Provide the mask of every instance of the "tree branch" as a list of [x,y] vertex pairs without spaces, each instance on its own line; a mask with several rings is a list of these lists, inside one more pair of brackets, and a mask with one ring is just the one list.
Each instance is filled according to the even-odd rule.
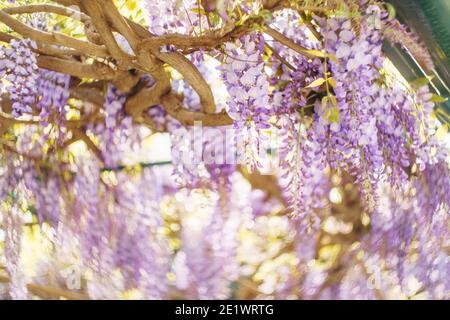
[[70,17],[79,21],[84,22],[91,20],[89,16],[79,11],[70,8],[48,4],[39,4],[35,5],[26,5],[18,7],[11,7],[3,9],[3,11],[9,14],[27,14],[44,12],[49,13],[53,13],[59,15]]
[[85,78],[101,80],[112,80],[116,78],[116,72],[106,65],[102,63],[96,62],[92,64],[88,64],[79,62],[74,60],[70,60],[53,57],[49,56],[41,55],[37,57],[37,62],[38,66],[45,69],[68,74],[80,78],[80,79]]
[[82,5],[86,11],[92,19],[92,22],[95,28],[100,35],[104,43],[110,52],[112,56],[117,60],[119,65],[126,65],[126,62],[133,60],[134,58],[123,51],[121,47],[118,45],[109,25],[103,12],[102,7],[98,1],[94,0],[82,0]]
[[310,50],[294,42],[290,39],[281,33],[269,27],[266,27],[263,32],[270,36],[275,40],[284,45],[297,52],[306,57],[312,59],[316,57],[310,53]]
[[175,93],[170,93],[162,97],[162,103],[167,113],[182,123],[182,124],[192,126],[196,122],[200,122],[204,126],[223,126],[232,125],[233,121],[226,112],[217,113],[213,114],[208,114],[199,112],[195,112],[187,110],[182,107],[182,103]]
[[156,52],[155,56],[174,68],[176,70],[183,75],[184,79],[188,82],[197,93],[199,95],[202,107],[205,112],[210,114],[214,113],[216,109],[215,104],[214,97],[211,88],[207,83],[199,71],[192,62],[180,53],[166,53]]
[[82,140],[101,162],[102,163],[104,163],[104,158],[102,152],[86,134],[85,130],[84,130],[80,128],[72,128],[73,137],[78,140]]
[[[87,300],[91,299],[87,295],[75,292],[67,291],[59,288],[34,284],[27,284],[27,287],[30,292],[38,296],[45,298],[58,298],[62,297],[71,300]],[[0,283],[9,283],[9,278],[4,276],[0,276]]]
[[41,31],[32,27],[31,27],[12,17],[3,10],[0,10],[0,22],[2,22],[21,35],[37,42],[42,42],[54,45],[73,48],[94,56],[105,57],[109,56],[108,50],[103,46],[96,45],[86,41],[76,39],[60,33],[52,33]]

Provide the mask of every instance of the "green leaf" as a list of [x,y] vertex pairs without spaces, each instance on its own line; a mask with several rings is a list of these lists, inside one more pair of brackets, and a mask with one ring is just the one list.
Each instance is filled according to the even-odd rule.
[[336,80],[332,77],[331,77],[327,79],[329,84],[334,88],[336,88]]
[[422,77],[420,78],[419,78],[410,82],[410,85],[413,87],[421,87],[427,85],[432,79],[432,77]]
[[327,57],[332,61],[337,64],[339,64],[339,60],[338,59],[334,54],[330,53],[326,55],[328,56]]
[[390,3],[386,2],[385,5],[388,12],[388,19],[392,19],[395,18],[396,14],[396,10],[394,6]]
[[432,96],[430,100],[431,101],[437,103],[443,103],[449,100],[448,99],[448,98],[440,96],[436,94],[432,94]]
[[325,84],[325,79],[323,78],[319,78],[317,79],[307,86],[306,88],[312,88],[317,87],[323,84],[324,82]]
[[330,101],[332,102],[333,106],[337,106],[337,100],[335,96],[330,94]]
[[325,108],[328,102],[328,97],[326,96],[325,95],[322,99],[322,108]]
[[280,83],[278,87],[279,89],[279,90],[283,91],[287,86],[290,82],[291,81],[284,81]]
[[197,14],[206,15],[206,13],[204,9],[202,8],[193,8],[191,9],[190,10],[190,11],[195,13]]
[[265,19],[271,22],[273,18],[272,13],[270,10],[264,9],[261,11],[260,11],[259,15],[261,16]]
[[317,50],[306,50],[307,53],[313,56],[319,57],[321,58],[325,58],[326,56],[326,55],[323,51]]
[[214,26],[220,25],[219,24],[221,20],[221,17],[216,12],[212,12],[212,22]]
[[334,107],[326,109],[324,114],[327,119],[330,123],[339,122],[339,110],[337,107]]
[[133,1],[128,0],[126,3],[126,6],[128,10],[133,11],[135,10],[137,6],[137,2],[133,0]]

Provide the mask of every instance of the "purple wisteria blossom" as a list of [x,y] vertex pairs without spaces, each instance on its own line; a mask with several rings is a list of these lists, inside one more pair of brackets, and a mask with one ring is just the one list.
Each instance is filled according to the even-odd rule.
[[18,117],[25,113],[31,113],[33,105],[36,101],[36,86],[38,78],[38,68],[36,62],[36,58],[32,50],[36,48],[36,44],[32,41],[28,40],[12,40],[9,48],[2,47],[0,51],[0,74],[2,78],[6,75],[5,79],[9,84],[6,88],[10,96],[9,97],[11,101],[13,110],[13,116]]

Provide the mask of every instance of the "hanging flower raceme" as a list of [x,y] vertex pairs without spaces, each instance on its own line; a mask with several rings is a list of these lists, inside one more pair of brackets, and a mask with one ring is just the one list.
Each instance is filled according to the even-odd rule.
[[[10,297],[13,299],[22,300],[30,298],[27,286],[27,279],[24,273],[24,269],[20,255],[23,238],[23,230],[24,224],[23,213],[20,209],[18,203],[13,203],[7,210],[5,217],[6,236],[5,241],[5,257],[6,263],[5,268],[10,278],[9,291]],[[4,208],[0,208],[1,211],[5,210]]]
[[[276,125],[280,139],[279,153],[281,184],[284,188],[284,195],[289,205],[288,209],[292,216],[299,220],[299,232],[317,230],[321,224],[317,212],[326,207],[326,200],[329,190],[328,178],[325,173],[327,165],[325,153],[326,147],[324,139],[324,125],[320,123],[318,115],[311,116],[311,109],[320,102],[313,100],[308,103],[310,92],[319,92],[317,88],[307,88],[313,81],[323,76],[322,62],[318,57],[312,60],[292,50],[283,50],[280,45],[275,45],[274,49],[280,53],[289,65],[275,57],[272,57],[273,61],[272,67],[274,72],[271,81],[275,88],[271,95],[271,101],[276,119]],[[317,44],[309,40],[305,27],[298,23],[300,17],[291,11],[281,11],[273,21],[274,26],[298,44],[307,48],[315,49]]]
[[12,113],[14,117],[19,117],[25,113],[31,113],[33,106],[36,101],[36,91],[38,76],[38,68],[36,62],[36,58],[32,50],[37,48],[35,42],[26,39],[22,40],[14,40],[10,41],[10,47],[0,47],[0,74],[2,79],[6,75],[7,86],[6,89],[9,94],[9,98],[12,105]]
[[[178,120],[166,115],[166,126],[170,134],[171,142],[171,158],[174,169],[173,174],[175,179],[180,186],[186,186],[195,188],[204,185],[208,177],[203,159],[203,128],[200,123],[195,124],[194,127],[184,127]],[[186,92],[184,101],[188,110],[199,111],[201,107],[198,95],[190,88],[186,88]]]
[[70,96],[70,77],[69,75],[43,69],[39,69],[39,77],[37,80],[37,88],[40,99],[36,107],[40,112],[40,116],[43,122],[46,127],[53,118],[55,122],[59,127],[63,127],[66,119],[66,108],[67,102]]
[[[149,22],[149,31],[156,35],[162,35],[167,33],[190,34],[198,34],[206,31],[211,27],[210,23],[204,14],[198,11],[199,2],[195,0],[187,0],[182,3],[175,0],[159,0],[155,1],[149,0],[142,1],[142,6],[147,14],[147,19]],[[164,46],[161,51],[171,51],[175,48],[171,46]],[[225,17],[226,8],[230,6],[224,3],[225,7],[220,6],[220,9]]]
[[[358,37],[352,28],[351,21],[346,19],[334,18],[321,21],[321,26],[325,31],[325,42],[327,53],[336,57],[339,61],[325,60],[325,72],[330,72],[332,77],[326,79],[327,91],[334,87],[335,99],[331,98],[324,105],[316,106],[315,110],[319,117],[319,121],[327,127],[329,147],[333,151],[328,153],[329,161],[333,168],[342,168],[356,176],[366,201],[368,208],[374,208],[376,199],[376,185],[383,170],[383,162],[382,151],[377,133],[376,109],[372,99],[378,88],[373,79],[379,77],[377,68],[381,68],[384,59],[381,53],[381,35],[376,24],[370,23],[371,19],[361,21]],[[380,15],[376,12],[375,19],[381,19]],[[372,18],[372,12],[368,11],[367,15]]]
[[264,63],[261,56],[264,46],[264,40],[262,36],[255,33],[255,34],[244,36],[235,44],[230,43],[226,45],[226,52],[224,58],[224,63],[221,67],[223,81],[228,89],[229,97],[226,108],[229,115],[234,121],[234,129],[239,130],[241,139],[237,144],[239,149],[238,152],[240,160],[254,170],[262,165],[259,162],[260,152],[263,152],[261,140],[263,130],[270,128],[269,120],[272,112],[269,99],[269,83],[266,75],[264,71]]
[[61,184],[54,172],[39,174],[36,170],[30,167],[25,174],[25,178],[26,186],[32,194],[33,199],[34,197],[38,220],[40,224],[47,222],[52,226],[56,228],[58,224],[62,210],[63,202],[60,191],[64,188]]
[[402,48],[411,53],[417,59],[421,66],[425,68],[428,72],[434,69],[434,65],[433,60],[428,50],[424,44],[418,36],[412,32],[407,30],[406,26],[402,25],[398,20],[394,19],[387,19],[383,21],[383,33],[386,39],[393,45],[398,44],[402,46]]
[[102,152],[103,159],[108,167],[117,167],[120,163],[126,150],[130,147],[130,135],[132,127],[132,118],[125,114],[124,106],[127,96],[111,84],[109,84],[107,90],[104,104],[105,116],[105,122],[92,126],[91,129],[93,133],[99,136],[101,140],[100,148]]
[[326,166],[326,159],[321,145],[315,137],[314,127],[307,128],[305,123],[299,119],[299,114],[280,116],[277,123],[281,128],[280,133],[284,139],[281,142],[279,153],[281,173],[281,182],[285,189],[285,194],[288,202],[291,215],[300,220],[300,229],[310,231],[319,229],[320,221],[314,210],[319,210],[324,208],[326,199],[329,189],[329,185],[327,181],[325,172]]
[[239,264],[236,260],[237,250],[237,240],[239,228],[243,220],[239,206],[238,194],[233,194],[229,198],[237,205],[224,207],[220,196],[210,200],[213,204],[211,209],[206,218],[200,221],[198,217],[184,217],[182,221],[182,237],[183,244],[174,261],[175,274],[180,278],[178,284],[179,289],[186,291],[191,296],[198,299],[224,299],[230,296],[230,284],[239,277]]
[[115,215],[117,222],[115,252],[114,257],[116,265],[121,269],[128,288],[139,287],[143,290],[146,299],[161,299],[166,296],[168,289],[165,279],[167,271],[169,272],[171,253],[166,239],[160,237],[158,229],[161,228],[163,222],[160,213],[160,205],[163,194],[152,190],[146,186],[151,184],[160,191],[165,187],[164,168],[152,168],[130,181],[126,173],[119,173],[119,179],[123,179],[119,186],[115,188],[115,196],[118,206]]
[[[342,168],[355,176],[363,194],[368,208],[372,211],[376,205],[377,183],[387,178],[394,184],[399,186],[408,180],[407,170],[413,165],[414,153],[420,156],[422,147],[429,151],[428,142],[421,138],[420,123],[427,123],[427,126],[432,126],[429,106],[417,105],[414,94],[409,93],[397,85],[388,86],[380,72],[384,65],[385,58],[381,50],[382,40],[381,22],[387,15],[376,6],[369,6],[366,10],[364,19],[358,24],[358,35],[354,29],[350,20],[343,18],[322,19],[321,26],[325,31],[325,41],[327,53],[336,57],[326,61],[330,74],[327,80],[327,91],[333,89],[333,99],[329,99],[326,104],[315,109],[320,121],[327,129],[328,159],[333,168]],[[429,135],[426,139],[435,140]]]
[[[426,288],[428,296],[438,299],[442,298],[442,289],[448,292],[449,284],[445,277],[448,261],[445,257],[445,248],[448,237],[448,213],[450,209],[448,191],[450,186],[448,176],[448,165],[443,163],[435,169],[426,169],[416,177],[400,191],[388,185],[382,186],[381,195],[377,209],[372,213],[370,219],[371,231],[363,243],[367,256],[367,262],[371,259],[384,259],[383,267],[391,273],[395,274],[396,279],[403,290],[408,292],[408,282],[413,278],[419,279]],[[435,185],[439,185],[439,190],[435,190]]]
[[[215,189],[228,184],[228,180],[231,174],[235,171],[237,162],[236,139],[236,131],[229,127],[219,127],[215,128],[203,127],[201,122],[197,122],[191,127],[184,127],[180,122],[168,115],[161,106],[157,106],[150,109],[148,113],[158,128],[166,128],[170,134],[172,163],[174,168],[174,177],[179,185],[194,188],[205,186]],[[202,108],[199,96],[188,84],[183,81],[176,81],[175,84],[180,92],[183,92],[184,98],[183,103],[186,108],[192,111],[201,112]],[[207,74],[209,69],[205,67],[202,57],[199,59],[194,59],[200,71],[208,81],[212,81],[211,76]]]
[[182,22],[178,19],[177,15],[184,10],[181,8],[177,8],[175,1],[171,0],[167,1],[163,0],[155,1],[148,0],[143,2],[143,8],[147,11],[148,15],[147,15],[149,22],[151,32],[157,35],[161,35],[169,31],[176,32],[179,28],[184,26]]

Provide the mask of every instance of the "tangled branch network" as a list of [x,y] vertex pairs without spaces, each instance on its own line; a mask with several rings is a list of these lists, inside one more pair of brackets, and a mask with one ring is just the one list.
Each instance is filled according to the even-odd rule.
[[52,1],[0,0],[0,297],[7,299],[172,299],[260,299],[264,298],[331,299],[450,298],[448,271],[450,192],[448,125],[437,120],[434,103],[443,100],[428,88],[428,77],[408,84],[383,52],[383,41],[398,45],[430,75],[434,69],[432,57],[414,34],[396,20],[389,6],[377,0],[135,0],[58,0]]

